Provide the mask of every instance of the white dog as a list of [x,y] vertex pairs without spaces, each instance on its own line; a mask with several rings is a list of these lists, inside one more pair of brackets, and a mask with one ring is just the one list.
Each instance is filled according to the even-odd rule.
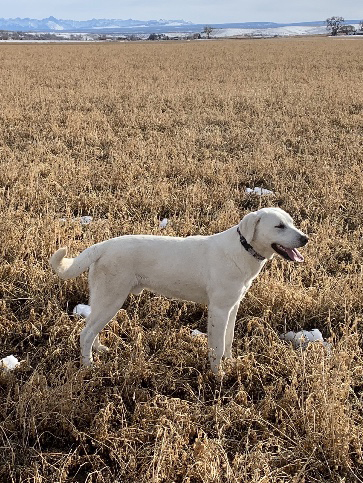
[[237,311],[241,300],[264,265],[276,253],[288,260],[302,262],[303,258],[296,248],[303,246],[308,242],[308,237],[294,226],[289,214],[278,208],[265,208],[248,214],[235,226],[225,231],[209,236],[191,236],[186,238],[146,235],[125,235],[96,244],[86,249],[77,258],[65,258],[68,249],[62,247],[51,257],[50,264],[62,279],[74,278],[89,268],[89,280],[91,312],[80,337],[81,351],[84,365],[90,365],[92,361],[92,346],[97,350],[108,350],[98,341],[98,334],[115,315],[122,306],[129,293],[138,294],[144,289],[167,296],[208,305],[208,334],[209,356],[212,371],[217,374],[222,357],[230,358]]

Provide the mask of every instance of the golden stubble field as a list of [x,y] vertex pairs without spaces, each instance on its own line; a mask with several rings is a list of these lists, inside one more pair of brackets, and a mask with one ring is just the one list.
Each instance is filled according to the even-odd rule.
[[[0,482],[52,482],[344,482],[363,481],[363,413],[362,318],[363,204],[362,169],[363,74],[362,53],[363,39],[308,38],[234,41],[53,45],[0,45],[0,102],[0,358],[13,354],[24,361],[16,371],[0,373]],[[206,308],[153,295],[132,296],[101,335],[111,352],[97,357],[93,369],[79,368],[79,337],[84,321],[71,315],[76,303],[87,303],[87,276],[62,283],[48,267],[48,258],[58,246],[67,245],[72,256],[91,244],[121,234],[144,233],[175,235],[210,234],[232,226],[249,211],[265,206],[280,206],[291,213],[298,226],[309,234],[311,241],[303,250],[305,263],[293,265],[275,257],[252,286],[239,311],[234,348],[235,361],[225,366],[225,376],[218,380],[208,370],[206,339],[191,337],[191,329],[206,330]],[[278,339],[281,331],[318,328],[334,347],[329,354],[318,343],[301,352]],[[274,191],[274,197],[247,196],[246,187],[262,186]],[[92,223],[81,226],[76,217],[93,215]],[[160,231],[159,219],[169,218],[166,230]]]

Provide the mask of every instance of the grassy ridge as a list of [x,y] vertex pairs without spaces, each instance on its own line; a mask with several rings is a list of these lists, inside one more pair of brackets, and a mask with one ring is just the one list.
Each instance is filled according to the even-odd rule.
[[[140,44],[59,45],[2,45],[0,55],[0,255],[0,358],[12,353],[25,360],[18,371],[0,374],[0,480],[13,482],[82,481],[209,482],[362,481],[362,294],[362,137],[363,85],[360,39],[325,38]],[[281,206],[312,239],[304,249],[305,263],[297,265],[275,258],[254,283],[239,310],[234,346],[235,362],[226,367],[226,376],[219,382],[208,371],[206,340],[190,336],[190,329],[206,329],[206,308],[145,293],[140,297],[132,296],[101,336],[112,352],[97,358],[93,370],[79,368],[79,334],[84,323],[70,314],[75,304],[88,301],[87,276],[61,283],[51,271],[47,259],[59,245],[67,245],[74,256],[92,243],[127,233],[161,233],[158,219],[170,219],[163,235],[210,234],[230,227],[249,211],[272,205]],[[300,353],[277,339],[281,331],[317,327],[335,346],[330,356],[318,345]],[[247,195],[244,188],[258,185],[274,190],[273,198]],[[83,227],[74,218],[92,214],[94,222]]]

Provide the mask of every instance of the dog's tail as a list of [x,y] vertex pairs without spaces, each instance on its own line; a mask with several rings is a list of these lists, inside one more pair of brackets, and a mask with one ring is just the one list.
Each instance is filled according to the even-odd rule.
[[59,276],[61,278],[65,280],[77,277],[79,275],[89,268],[101,255],[97,245],[93,245],[85,250],[75,258],[66,258],[67,248],[60,248],[53,254],[49,261],[50,264],[53,269]]

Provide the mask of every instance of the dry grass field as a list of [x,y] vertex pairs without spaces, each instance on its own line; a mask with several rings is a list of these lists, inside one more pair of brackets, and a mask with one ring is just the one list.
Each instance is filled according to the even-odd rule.
[[[14,371],[0,371],[0,482],[75,482],[100,483],[350,482],[363,481],[363,357],[362,352],[363,268],[363,88],[362,39],[299,38],[266,40],[99,44],[0,45],[0,358],[13,354],[24,362]],[[47,264],[56,247],[67,245],[72,256],[93,243],[124,234],[145,233],[173,235],[210,234],[231,227],[249,211],[265,206],[279,206],[291,213],[297,225],[310,235],[310,243],[302,250],[306,262],[296,265],[275,257],[252,286],[239,310],[234,347],[235,360],[225,365],[225,377],[217,378],[209,372],[205,337],[191,337],[191,329],[206,330],[206,307],[145,293],[127,298],[126,305],[100,335],[112,351],[96,357],[93,369],[79,368],[79,335],[85,321],[72,315],[74,305],[88,302],[87,274],[66,282],[59,280]],[[282,331],[318,328],[333,346],[329,353],[319,344],[312,344],[303,352],[278,339]],[[245,194],[246,187],[262,186],[276,193],[269,197]],[[93,215],[92,223],[81,226],[76,217]],[[159,221],[166,216],[170,222],[164,230],[159,229]]]

